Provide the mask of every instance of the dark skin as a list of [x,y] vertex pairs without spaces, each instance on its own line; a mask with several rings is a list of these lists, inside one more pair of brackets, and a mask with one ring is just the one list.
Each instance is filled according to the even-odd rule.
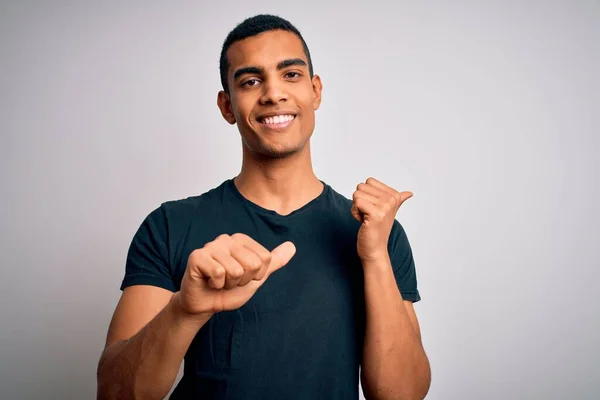
[[[239,234],[220,237],[193,252],[190,256],[180,291],[175,293],[152,285],[134,285],[125,289],[119,301],[110,324],[105,347],[98,366],[98,399],[144,398],[161,399],[165,397],[175,381],[180,366],[192,340],[198,331],[216,312],[235,309],[243,305],[273,272],[285,265],[295,252],[294,246],[286,242],[270,253],[250,238]],[[235,44],[229,50],[231,70],[229,76],[231,90],[229,94],[219,93],[219,106],[225,119],[232,124],[237,123],[244,143],[244,167],[240,176],[247,175],[253,177],[251,187],[262,188],[259,175],[271,181],[270,188],[277,187],[273,180],[285,175],[283,190],[290,186],[302,189],[303,195],[277,196],[280,212],[293,209],[320,190],[320,183],[310,170],[310,139],[314,125],[314,111],[319,107],[321,86],[319,77],[310,78],[301,42],[294,36],[282,36],[275,40],[273,36],[280,36],[280,32],[273,32],[247,39]],[[287,130],[275,130],[260,124],[258,117],[283,110],[293,115],[294,119]],[[235,74],[242,66],[260,68],[259,74],[246,69],[243,74]],[[279,62],[270,62],[276,55]]]
[[[320,77],[316,75],[310,77],[307,58],[303,50],[302,44],[298,37],[292,33],[283,31],[271,31],[234,43],[228,50],[229,71],[228,75],[229,93],[222,91],[218,93],[218,106],[224,118],[231,124],[237,124],[245,147],[257,158],[285,157],[304,150],[312,135],[315,124],[315,111],[320,107],[322,85]],[[295,119],[288,129],[282,132],[274,132],[258,121],[260,117],[273,112],[283,112],[295,115]]]
[[[284,214],[301,206],[319,193],[321,189],[312,169],[310,158],[310,140],[315,124],[315,113],[321,102],[322,83],[318,76],[310,77],[306,59],[300,39],[291,32],[271,31],[241,41],[229,48],[229,93],[219,92],[218,104],[224,118],[231,124],[237,124],[242,138],[244,155],[242,173],[235,179],[238,187],[246,197],[264,207]],[[412,192],[400,192],[372,178],[358,185],[353,197],[352,215],[362,223],[357,240],[357,248],[365,273],[365,298],[367,306],[367,324],[361,369],[361,381],[366,398],[379,400],[394,399],[422,399],[428,391],[431,377],[428,361],[421,343],[420,327],[412,302],[403,300],[396,283],[387,249],[390,230],[400,205],[412,196]],[[265,114],[280,111],[293,114],[297,117],[285,130],[272,130],[260,122]],[[281,198],[300,198],[296,204],[286,204]]]
[[[284,244],[270,253],[248,237],[234,236],[219,238],[191,254],[180,292],[174,293],[151,285],[135,285],[125,289],[111,321],[105,348],[98,366],[98,399],[136,398],[162,399],[172,387],[183,358],[198,330],[217,312],[241,307],[273,272],[283,267],[296,252],[292,244]],[[228,49],[229,64],[228,79],[230,91],[218,93],[218,106],[226,122],[237,125],[243,142],[243,165],[235,183],[246,197],[266,208],[285,214],[300,207],[320,193],[323,187],[311,167],[310,140],[315,124],[315,113],[321,102],[322,83],[318,76],[310,77],[305,54],[300,39],[291,32],[271,31],[237,42]],[[367,308],[367,331],[365,340],[361,380],[367,399],[422,399],[427,392],[430,379],[427,360],[421,346],[418,322],[411,301],[403,302],[395,282],[385,245],[395,213],[410,194],[398,192],[371,178],[356,188],[352,213],[363,225],[357,244],[365,272],[365,289]],[[283,121],[269,119],[274,113],[287,114]],[[247,246],[243,253],[240,246]]]

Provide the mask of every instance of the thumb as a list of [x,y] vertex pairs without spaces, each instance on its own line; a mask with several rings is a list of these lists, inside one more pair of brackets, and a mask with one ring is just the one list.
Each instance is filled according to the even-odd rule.
[[277,247],[271,252],[271,261],[268,273],[270,274],[276,271],[286,265],[296,253],[296,247],[290,240],[281,244]]
[[413,197],[413,193],[409,191],[405,191],[400,193],[400,202],[401,204],[405,201]]

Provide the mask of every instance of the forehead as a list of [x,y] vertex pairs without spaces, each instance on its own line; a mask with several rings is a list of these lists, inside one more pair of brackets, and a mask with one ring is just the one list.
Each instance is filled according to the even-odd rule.
[[229,62],[229,73],[242,66],[254,66],[261,67],[266,69],[274,67],[281,61],[287,59],[298,58],[302,59],[308,63],[300,38],[293,33],[281,30],[275,30],[261,33],[234,43],[230,47],[227,51],[227,58]]

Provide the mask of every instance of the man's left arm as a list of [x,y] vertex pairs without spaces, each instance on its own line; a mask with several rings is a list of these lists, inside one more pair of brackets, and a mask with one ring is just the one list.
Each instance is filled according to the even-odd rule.
[[365,282],[366,328],[361,371],[361,381],[366,400],[376,399],[381,400],[387,399],[412,400],[425,398],[430,386],[430,366],[422,345],[419,324],[411,301],[403,300],[394,276],[389,258],[363,262]]
[[366,182],[359,184],[353,198],[352,215],[362,223],[358,234],[357,249],[363,265],[366,313],[366,327],[361,370],[361,380],[363,391],[367,400],[413,400],[425,398],[430,386],[431,378],[430,366],[422,344],[419,323],[411,300],[404,300],[395,275],[389,251],[388,243],[397,212],[401,204],[413,195],[409,192],[399,192],[370,177]]

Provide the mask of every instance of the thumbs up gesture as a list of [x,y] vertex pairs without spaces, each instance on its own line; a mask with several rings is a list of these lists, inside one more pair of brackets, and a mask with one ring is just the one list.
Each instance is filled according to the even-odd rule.
[[412,197],[414,193],[407,191],[400,192],[373,178],[369,178],[363,183],[358,184],[357,189],[354,193],[351,213],[357,221],[361,222],[357,239],[357,250],[362,262],[388,258],[387,246],[393,224],[400,206],[408,199]]
[[203,247],[194,251],[190,254],[182,282],[179,297],[182,308],[187,312],[191,314],[213,313],[237,309],[242,306],[251,298],[270,275],[287,264],[295,254],[296,248],[292,242],[284,242],[272,251],[268,250],[247,235],[238,233],[233,235],[221,235],[213,241],[208,243]]

